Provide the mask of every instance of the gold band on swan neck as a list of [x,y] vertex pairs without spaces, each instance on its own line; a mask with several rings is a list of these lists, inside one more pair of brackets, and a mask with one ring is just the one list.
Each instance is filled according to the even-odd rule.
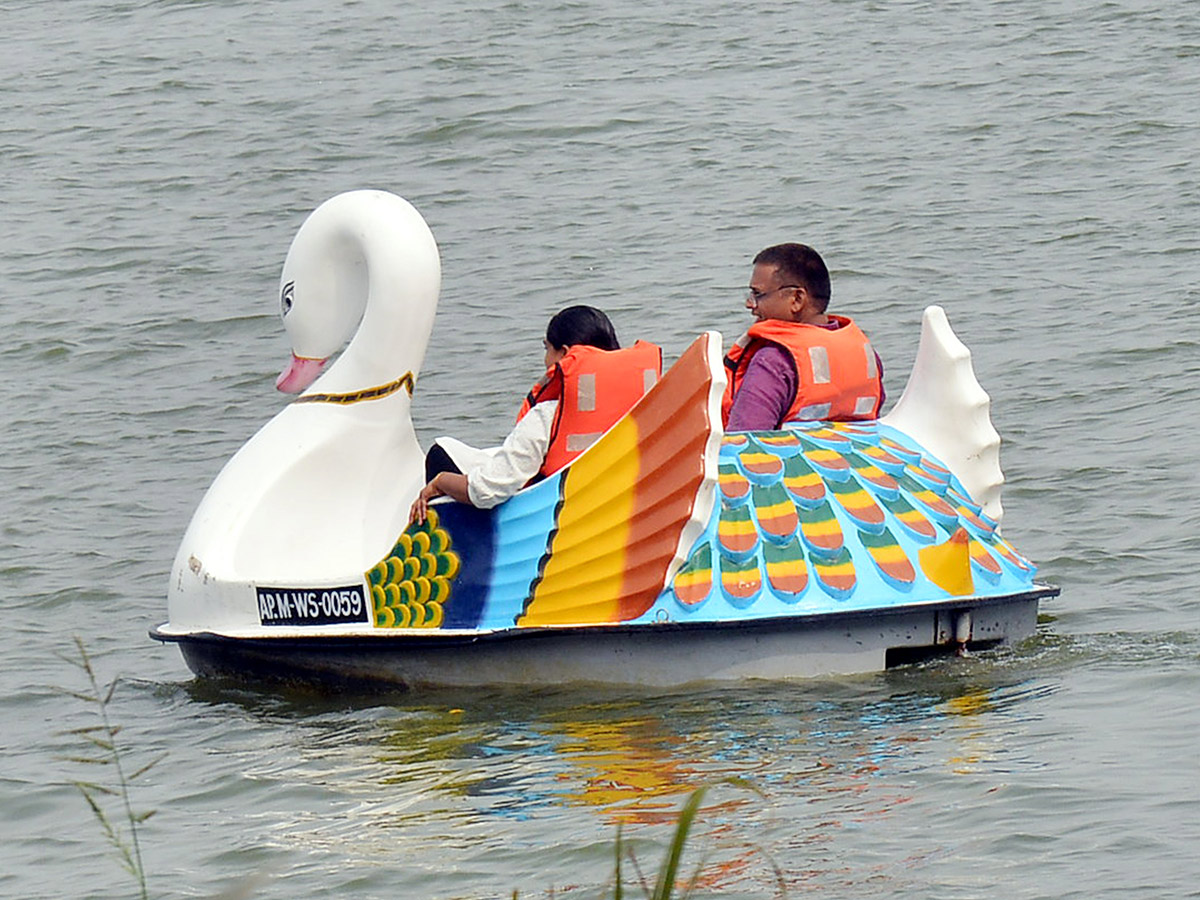
[[402,389],[406,389],[411,397],[413,393],[415,378],[410,370],[400,378],[387,384],[348,393],[328,393],[306,394],[299,397],[292,403],[321,403],[350,404],[365,401],[379,399],[393,394]]

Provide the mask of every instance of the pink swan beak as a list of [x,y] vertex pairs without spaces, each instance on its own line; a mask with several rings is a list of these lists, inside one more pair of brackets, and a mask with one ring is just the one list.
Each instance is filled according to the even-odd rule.
[[292,358],[289,364],[278,377],[276,381],[276,389],[282,392],[295,394],[303,391],[316,380],[328,359],[315,359],[298,357],[293,354]]

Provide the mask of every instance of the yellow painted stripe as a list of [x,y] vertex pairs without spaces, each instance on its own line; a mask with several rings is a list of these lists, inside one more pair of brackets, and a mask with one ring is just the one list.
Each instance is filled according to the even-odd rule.
[[989,571],[994,572],[1000,572],[999,563],[979,545],[972,540],[970,548],[970,554],[973,560]]
[[792,580],[807,580],[807,568],[803,562],[795,561],[788,562],[767,562],[768,577],[773,583]]
[[802,523],[802,527],[805,534],[811,537],[822,536],[836,535],[840,538],[842,535],[842,530],[840,524],[835,517],[820,521]]
[[806,456],[814,462],[823,465],[827,468],[846,468],[848,465],[843,456],[836,451],[823,449],[819,449],[806,452]]
[[773,519],[788,516],[795,518],[795,506],[789,502],[778,503],[756,507],[756,510],[760,519]]
[[820,483],[823,483],[821,477],[815,473],[808,473],[806,474],[791,476],[785,476],[784,482],[789,485],[799,485],[808,486]]
[[823,580],[830,582],[835,580],[848,578],[853,580],[855,576],[855,568],[852,562],[839,563],[831,565],[814,561],[817,569],[820,573]]
[[783,467],[780,458],[772,454],[751,452],[743,452],[740,456],[741,463],[745,469],[761,474],[767,474],[778,471]]
[[762,584],[761,576],[756,568],[752,570],[741,570],[729,572],[722,572],[722,587],[727,593],[740,597],[747,597],[761,589]]
[[871,547],[870,551],[873,557],[883,565],[899,563],[908,563],[909,560],[907,556],[899,545],[892,545],[883,547]]
[[692,571],[690,572],[681,572],[676,576],[675,582],[676,587],[692,587],[703,584],[710,584],[712,579],[712,573],[710,569]]
[[578,458],[564,476],[562,508],[545,570],[526,611],[518,623],[523,626],[534,626],[617,621],[625,571],[625,558],[635,500],[635,488],[639,470],[638,430],[633,417],[625,417],[607,434],[604,454],[588,453]]
[[897,517],[901,522],[917,525],[922,524],[928,524],[928,521],[923,514],[915,510],[909,510],[898,514]]
[[758,531],[754,521],[748,520],[721,520],[718,525],[719,533],[723,536],[744,536],[754,534]]

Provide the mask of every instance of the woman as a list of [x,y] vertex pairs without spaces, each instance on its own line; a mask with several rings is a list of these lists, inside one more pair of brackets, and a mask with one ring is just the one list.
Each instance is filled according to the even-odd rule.
[[621,349],[611,322],[600,309],[581,305],[562,310],[549,320],[544,341],[546,372],[526,397],[515,426],[500,447],[480,451],[452,438],[438,438],[426,458],[426,483],[410,509],[410,522],[424,522],[430,500],[442,495],[483,509],[498,505],[528,484],[552,474],[572,461],[622,417],[661,376],[661,348],[639,340],[631,348]]

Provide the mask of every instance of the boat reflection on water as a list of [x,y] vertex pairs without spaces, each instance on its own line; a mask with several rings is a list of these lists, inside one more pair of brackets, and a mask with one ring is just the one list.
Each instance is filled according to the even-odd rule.
[[[923,785],[965,777],[981,807],[1025,760],[1015,738],[1028,727],[1024,709],[1046,688],[1032,686],[1010,666],[977,659],[944,661],[921,668],[805,686],[764,685],[694,693],[596,695],[595,689],[536,694],[503,691],[445,692],[382,706],[377,698],[224,694],[198,681],[187,688],[198,701],[241,703],[253,717],[268,716],[287,752],[263,759],[260,747],[229,747],[254,777],[282,792],[295,785],[320,785],[322,815],[284,815],[287,846],[331,847],[366,862],[405,846],[405,852],[469,868],[498,853],[500,871],[527,867],[528,873],[495,884],[526,890],[602,884],[611,874],[611,850],[618,825],[646,873],[657,871],[686,797],[700,785],[712,785],[691,832],[687,860],[704,860],[704,889],[777,891],[777,865],[788,887],[856,883],[894,878],[953,851],[953,845],[932,835],[921,854],[898,861],[884,849],[931,814]],[[745,779],[754,791],[722,783]]]

